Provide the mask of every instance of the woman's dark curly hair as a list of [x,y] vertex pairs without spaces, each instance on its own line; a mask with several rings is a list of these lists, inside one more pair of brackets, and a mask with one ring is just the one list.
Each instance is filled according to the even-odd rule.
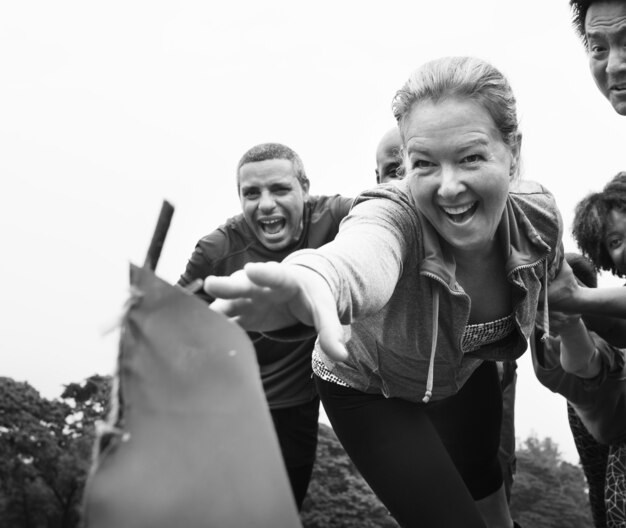
[[602,192],[590,194],[576,205],[572,233],[582,253],[590,259],[597,270],[606,270],[617,276],[623,276],[618,270],[614,264],[604,243],[606,224],[609,213],[613,210],[626,212],[626,172],[619,172],[604,188]]

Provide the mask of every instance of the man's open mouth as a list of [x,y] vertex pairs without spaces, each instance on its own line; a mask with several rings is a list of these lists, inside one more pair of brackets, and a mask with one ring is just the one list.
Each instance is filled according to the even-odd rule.
[[478,206],[478,202],[472,202],[472,203],[460,206],[453,207],[447,206],[441,206],[442,209],[448,218],[449,218],[455,223],[461,223],[471,218],[476,211]]
[[259,224],[264,234],[269,235],[275,235],[281,232],[285,226],[286,222],[284,218],[279,218],[275,219],[259,220]]

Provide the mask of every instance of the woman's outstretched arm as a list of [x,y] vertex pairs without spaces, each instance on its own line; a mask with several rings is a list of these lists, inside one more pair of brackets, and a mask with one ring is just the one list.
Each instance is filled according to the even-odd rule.
[[205,291],[217,299],[210,305],[213,310],[222,313],[248,331],[267,332],[284,328],[300,323],[316,328],[323,351],[331,358],[340,361],[347,359],[347,354],[343,340],[343,332],[337,312],[336,301],[328,284],[324,278],[313,270],[301,266],[272,262],[247,264],[243,269],[227,277],[208,276],[204,284]]

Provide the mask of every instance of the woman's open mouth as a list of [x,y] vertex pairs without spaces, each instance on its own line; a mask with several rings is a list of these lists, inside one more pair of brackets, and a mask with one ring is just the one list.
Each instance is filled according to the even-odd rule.
[[448,206],[441,206],[441,208],[450,220],[455,223],[462,223],[471,218],[476,211],[478,207],[478,202],[472,202],[472,203],[454,207]]

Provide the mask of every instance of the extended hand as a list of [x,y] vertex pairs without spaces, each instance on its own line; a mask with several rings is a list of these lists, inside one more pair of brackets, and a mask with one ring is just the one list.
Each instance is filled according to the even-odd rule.
[[[580,314],[570,314],[555,310],[550,309],[549,312],[550,336],[558,335],[569,330],[573,326],[577,325],[581,318]],[[536,324],[542,331],[546,330],[543,323],[544,311],[540,308],[538,308],[536,316]]]
[[548,289],[548,300],[550,310],[555,309],[567,313],[577,313],[577,296],[581,288],[570,266],[565,259],[563,259],[561,268],[554,280],[550,282]]
[[316,273],[300,266],[268,262],[264,263],[247,264],[244,268],[228,277],[207,276],[204,286],[206,292],[216,298],[211,308],[228,316],[246,330],[266,332],[291,326],[299,322],[316,328],[322,348],[332,359],[340,361],[347,359],[347,354],[343,341],[343,332],[337,313],[336,302],[326,281]]

